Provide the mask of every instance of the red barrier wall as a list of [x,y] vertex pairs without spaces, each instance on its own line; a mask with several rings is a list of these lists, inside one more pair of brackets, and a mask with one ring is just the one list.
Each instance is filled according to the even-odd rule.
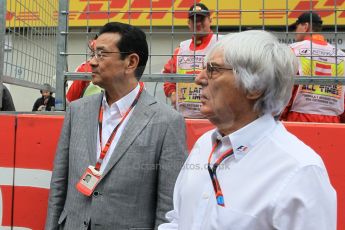
[[[44,229],[49,191],[49,187],[55,152],[63,121],[63,116],[18,115],[17,120],[16,143],[15,142],[16,154],[15,163],[16,173],[20,169],[32,169],[24,171],[26,176],[16,177],[14,189],[13,214],[13,226],[24,226],[33,229]],[[30,183],[24,181],[30,181],[32,177],[39,177],[39,179]],[[20,181],[16,179],[21,177],[23,181]]]
[[[43,229],[46,213],[49,184],[54,155],[63,120],[63,115],[6,115],[0,114],[0,224],[0,228],[3,226],[9,226],[24,227],[34,229]],[[345,230],[345,170],[342,170],[345,164],[345,155],[343,155],[345,147],[345,142],[342,140],[345,136],[345,125],[329,124],[293,123],[285,123],[286,128],[293,133],[320,154],[324,161],[331,179],[333,185],[337,191],[338,197],[338,230]],[[204,132],[214,127],[206,120],[186,120],[187,130],[187,139],[188,149],[190,150],[195,142]]]
[[[54,157],[58,139],[61,129],[63,120],[63,116],[23,114],[24,115],[14,115],[6,116],[0,115],[0,144],[1,148],[0,157],[0,178],[4,176],[8,180],[10,180],[9,175],[2,175],[1,168],[12,169],[14,176],[11,187],[2,185],[0,180],[0,187],[2,191],[3,207],[3,218],[1,223],[1,208],[0,211],[0,228],[6,226],[23,227],[38,230],[44,229],[46,214],[50,180]],[[0,193],[0,208],[1,206],[1,195]],[[5,149],[2,148],[5,144]]]
[[13,187],[14,164],[15,140],[15,116],[11,115],[1,115],[0,118],[0,230],[2,226],[12,226],[12,217]]

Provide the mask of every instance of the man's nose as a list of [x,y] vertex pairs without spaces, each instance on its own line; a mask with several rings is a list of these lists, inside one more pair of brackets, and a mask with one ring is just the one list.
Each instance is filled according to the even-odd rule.
[[204,70],[203,70],[196,76],[195,81],[196,84],[201,86],[205,86],[208,85],[208,80],[205,68]]
[[98,65],[98,61],[97,63],[95,55],[93,58],[92,56],[89,60],[89,64],[90,62],[91,67],[94,67]]
[[200,26],[202,23],[202,21],[196,21],[194,22],[195,26]]

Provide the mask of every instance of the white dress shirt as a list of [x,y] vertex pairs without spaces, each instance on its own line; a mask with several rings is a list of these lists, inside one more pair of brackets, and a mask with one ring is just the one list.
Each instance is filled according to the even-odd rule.
[[[314,151],[285,129],[281,122],[276,122],[271,115],[264,115],[241,129],[223,138],[217,130],[211,130],[199,138],[180,173],[174,188],[174,210],[168,212],[166,216],[170,223],[160,225],[159,230],[177,229],[184,230],[269,230],[273,229],[286,230],[336,230],[336,193],[331,184],[326,170],[322,160]],[[224,197],[225,207],[217,205],[215,194],[207,167],[208,157],[217,138],[221,141],[215,152],[210,165],[226,150],[233,147],[234,154],[222,162],[217,169],[217,175]]]
[[[114,129],[119,123],[130,107],[138,93],[140,89],[140,85],[138,84],[135,89],[134,89],[128,94],[119,100],[113,103],[110,107],[107,102],[105,92],[102,101],[103,111],[102,134],[102,149],[103,149],[111,134]],[[133,107],[132,109],[126,118],[123,122],[118,129],[116,134],[101,165],[100,172],[102,174],[117,144],[128,121],[134,109]],[[99,128],[98,126],[97,145],[97,158],[98,160],[101,152],[99,137]]]

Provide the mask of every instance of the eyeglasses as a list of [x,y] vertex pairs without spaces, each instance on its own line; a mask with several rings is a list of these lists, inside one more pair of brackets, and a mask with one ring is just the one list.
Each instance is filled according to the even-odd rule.
[[132,53],[130,52],[113,51],[106,51],[98,49],[94,50],[90,49],[90,51],[88,55],[89,57],[89,59],[91,59],[95,57],[96,60],[98,61],[103,60],[106,56],[105,54],[117,53],[124,54],[122,53],[127,54]]
[[212,79],[214,75],[220,74],[223,69],[223,71],[226,70],[233,70],[233,68],[228,68],[224,67],[216,66],[209,62],[207,63],[206,64],[206,72],[209,79]]

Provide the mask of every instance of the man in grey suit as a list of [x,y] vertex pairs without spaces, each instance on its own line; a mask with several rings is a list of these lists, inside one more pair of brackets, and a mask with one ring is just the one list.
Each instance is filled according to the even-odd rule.
[[92,82],[104,89],[105,93],[94,95],[72,102],[66,112],[64,123],[55,159],[50,192],[46,225],[46,229],[153,229],[165,221],[164,213],[172,208],[172,198],[174,183],[186,156],[184,119],[176,112],[167,106],[159,103],[145,91],[142,84],[138,82],[144,70],[148,57],[148,51],[145,33],[139,29],[127,24],[112,22],[103,26],[94,46],[90,47],[91,51]]

